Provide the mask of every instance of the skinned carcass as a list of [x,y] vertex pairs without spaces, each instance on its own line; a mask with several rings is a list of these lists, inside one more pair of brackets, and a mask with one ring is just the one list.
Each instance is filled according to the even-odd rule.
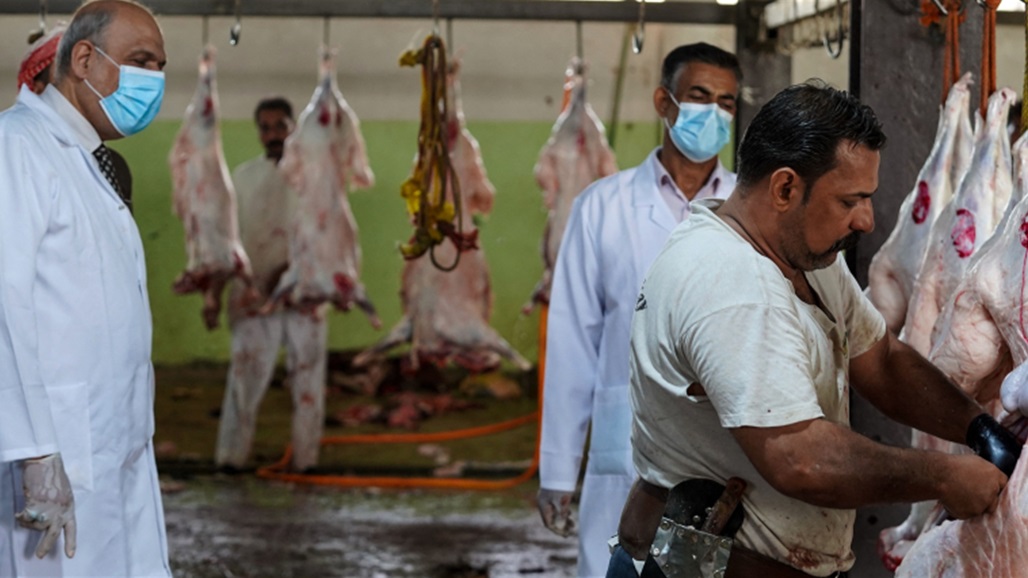
[[[457,263],[451,271],[440,270],[427,256],[405,261],[400,294],[405,315],[384,339],[355,357],[354,365],[364,365],[377,356],[402,343],[411,343],[408,366],[415,369],[424,361],[440,366],[452,361],[474,373],[495,369],[504,357],[522,369],[528,369],[531,365],[489,325],[492,299],[488,266],[482,249],[459,252],[455,244],[445,243],[434,247],[435,257],[440,263]],[[487,214],[492,208],[495,189],[486,174],[477,142],[466,127],[460,98],[459,65],[455,62],[447,69],[447,116],[444,129],[453,173],[458,182],[463,210],[460,214],[462,230],[472,230],[472,214]]]
[[971,165],[961,181],[954,199],[944,210],[932,227],[928,250],[915,284],[901,338],[921,354],[928,356],[932,341],[932,332],[942,308],[951,296],[966,270],[971,257],[992,234],[1007,207],[1012,189],[1010,145],[1006,129],[1008,111],[1016,96],[1012,90],[1004,88],[996,92],[989,98],[987,118],[976,130],[976,143]]
[[368,162],[365,145],[356,116],[337,88],[334,58],[331,52],[323,49],[320,66],[320,79],[310,101],[300,116],[295,130],[287,139],[279,169],[297,195],[295,217],[290,231],[289,266],[282,275],[265,308],[269,309],[279,304],[302,307],[312,307],[328,301],[342,311],[349,311],[355,304],[365,312],[374,327],[379,328],[381,324],[359,278],[361,256],[356,223],[346,196],[351,188],[365,188],[373,185],[374,177]]
[[178,294],[207,290],[237,276],[248,282],[251,274],[249,260],[240,242],[235,192],[224,157],[218,121],[218,99],[215,76],[215,49],[209,46],[203,50],[199,65],[199,81],[169,156],[169,163],[173,184],[173,208],[184,227],[188,260],[185,270],[174,283],[173,288]]
[[1017,170],[1016,184],[999,228],[983,245],[943,311],[936,325],[930,359],[938,368],[981,402],[997,400],[1002,379],[1013,365],[1028,361],[1028,336],[1025,332],[1025,299],[1028,295],[1025,285],[1028,266],[1028,202],[1025,195],[1028,190],[1028,139],[1022,137],[1014,147]]
[[[1006,116],[1014,93],[1007,88],[993,94],[989,101],[988,116],[985,126],[979,126],[972,166],[961,181],[957,195],[945,209],[932,229],[929,250],[917,280],[907,319],[900,337],[925,356],[937,356],[931,350],[931,345],[943,339],[953,344],[971,334],[969,317],[960,323],[966,327],[954,335],[949,328],[951,323],[942,319],[951,315],[944,310],[952,308],[953,296],[960,294],[956,287],[964,278],[976,249],[984,245],[1003,214],[1008,209],[1013,191],[1010,166],[1010,148],[1006,128]],[[898,526],[883,530],[879,535],[878,550],[886,567],[894,570],[923,529],[935,505],[929,501],[914,504],[906,520]],[[911,446],[920,449],[962,453],[964,448],[914,429],[911,438]],[[942,371],[971,392],[980,387],[964,377],[959,367],[942,360]],[[941,353],[959,366],[973,363],[974,356],[953,356]],[[982,400],[990,397],[987,393]]]
[[932,149],[919,174],[914,188],[901,204],[895,228],[871,261],[868,277],[868,297],[884,317],[890,330],[898,334],[903,325],[915,280],[925,256],[932,225],[950,200],[970,162],[974,144],[972,128],[970,121],[971,73],[967,73],[950,89],[945,106],[941,109],[937,132]]
[[554,268],[558,252],[574,199],[590,184],[600,178],[617,172],[616,159],[606,140],[604,127],[587,101],[584,67],[577,57],[569,63],[565,87],[567,102],[551,131],[551,135],[542,150],[534,170],[536,179],[544,194],[544,203],[549,212],[541,246],[544,268],[543,276],[534,289],[529,303],[524,306],[523,312],[528,313],[535,304],[548,304]]
[[[1024,195],[1028,188],[1028,140],[1023,138],[1013,147],[1017,179],[1011,199],[1000,226],[976,254],[938,320],[930,360],[999,419],[1009,422],[998,403],[1001,383],[1013,364],[1020,364],[1028,360],[1028,336],[1025,332],[1024,306],[1028,291],[1025,285],[1028,262],[1028,205]],[[935,576],[940,562],[933,551],[940,548],[949,551],[947,564],[955,565],[945,575],[972,577],[1020,575],[988,572],[990,566],[975,569],[981,562],[976,552],[963,552],[971,546],[956,548],[944,545],[956,531],[980,538],[1002,527],[1004,533],[1021,533],[1020,541],[1028,540],[1025,530],[1025,510],[1016,504],[1024,483],[1011,478],[998,512],[977,520],[948,524],[937,529],[923,528],[934,505],[928,502],[919,504],[920,520],[912,513],[906,524],[916,531],[905,537],[908,543],[894,550],[887,565],[893,566],[901,560],[910,576]],[[995,560],[998,565],[1007,564],[1006,560]],[[1014,476],[1024,476],[1024,472],[1015,472]],[[931,531],[918,537],[923,530]]]

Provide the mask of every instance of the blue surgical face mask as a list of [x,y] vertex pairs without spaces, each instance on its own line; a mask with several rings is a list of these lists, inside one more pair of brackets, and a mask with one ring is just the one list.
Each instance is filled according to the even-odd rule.
[[104,97],[86,80],[86,84],[100,99],[101,108],[116,130],[124,136],[129,136],[143,130],[156,116],[161,106],[165,83],[164,73],[126,65],[120,65],[98,47],[94,48],[113,64],[118,67],[120,71],[118,88],[111,94]]
[[705,162],[715,157],[730,139],[732,115],[714,103],[704,104],[684,102],[680,104],[669,90],[668,93],[679,109],[676,122],[671,126],[665,117],[664,121],[674,145],[686,158],[697,163]]

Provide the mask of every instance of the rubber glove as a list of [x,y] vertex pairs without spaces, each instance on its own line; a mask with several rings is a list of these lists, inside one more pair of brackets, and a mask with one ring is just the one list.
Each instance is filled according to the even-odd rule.
[[967,432],[967,444],[976,455],[992,463],[1009,477],[1013,472],[1022,451],[1022,444],[1014,435],[997,422],[989,414],[981,414],[972,421]]
[[545,527],[559,536],[566,537],[577,534],[577,522],[571,508],[571,503],[574,493],[540,488],[537,497],[537,506],[542,518]]
[[76,547],[76,528],[73,493],[59,453],[22,461],[25,508],[14,517],[22,527],[45,532],[36,549],[35,553],[38,558],[43,558],[52,548],[62,530],[64,531],[66,556],[70,558],[74,556]]
[[1024,415],[1028,416],[1028,363],[1023,363],[1011,371],[1003,380],[1001,388],[1001,399],[1004,409],[1010,412],[1018,412]]

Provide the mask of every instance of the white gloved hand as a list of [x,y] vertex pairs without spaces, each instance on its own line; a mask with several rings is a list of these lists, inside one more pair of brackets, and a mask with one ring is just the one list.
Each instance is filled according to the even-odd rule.
[[540,488],[537,497],[537,506],[542,518],[544,526],[559,536],[566,537],[577,534],[577,522],[571,507],[571,503],[574,493],[570,492]]
[[1004,409],[1010,412],[1019,412],[1023,415],[1028,416],[1028,361],[1016,367],[1004,378],[1001,388],[1001,399]]
[[66,556],[70,558],[74,556],[76,545],[76,528],[73,493],[59,453],[22,461],[23,475],[23,489],[25,497],[25,508],[15,516],[19,524],[26,528],[45,532],[36,549],[35,555],[41,559],[51,550],[62,530],[64,531]]

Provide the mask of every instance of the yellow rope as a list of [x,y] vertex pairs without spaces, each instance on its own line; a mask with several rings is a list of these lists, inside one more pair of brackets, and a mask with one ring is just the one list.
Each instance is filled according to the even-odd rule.
[[[415,259],[429,252],[433,265],[445,271],[453,270],[459,262],[461,252],[477,248],[477,230],[464,234],[462,220],[462,207],[459,181],[451,165],[446,128],[447,109],[446,90],[446,75],[447,71],[445,46],[441,38],[434,34],[427,37],[421,49],[404,52],[400,58],[400,66],[422,66],[421,121],[418,138],[418,150],[414,171],[410,178],[401,185],[401,193],[416,229],[411,238],[399,248],[405,259]],[[456,245],[457,252],[453,263],[444,267],[436,261],[434,249],[448,238]]]

